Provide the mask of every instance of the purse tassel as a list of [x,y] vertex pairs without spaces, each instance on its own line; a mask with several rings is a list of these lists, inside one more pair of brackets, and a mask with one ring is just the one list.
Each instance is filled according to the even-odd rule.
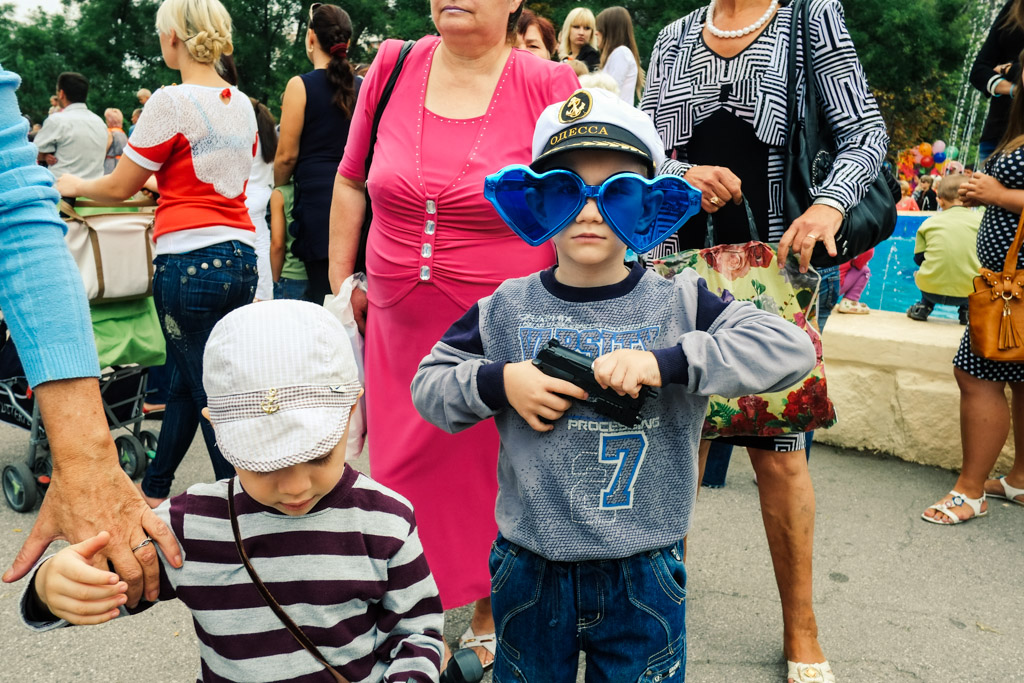
[[1021,346],[1021,340],[1012,323],[1012,316],[1009,300],[1004,299],[1004,307],[1000,324],[999,333],[999,342],[998,346],[999,350],[1004,351],[1013,348],[1017,348]]

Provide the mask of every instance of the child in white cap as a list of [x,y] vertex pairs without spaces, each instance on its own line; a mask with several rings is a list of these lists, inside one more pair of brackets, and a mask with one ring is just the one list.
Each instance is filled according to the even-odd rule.
[[[583,90],[544,111],[535,130],[532,166],[510,166],[487,178],[485,194],[514,232],[536,247],[552,239],[559,264],[544,272],[506,282],[457,320],[421,364],[412,384],[414,404],[427,420],[452,433],[493,417],[501,436],[496,513],[499,533],[491,554],[492,602],[498,642],[494,681],[574,681],[580,650],[586,654],[587,681],[676,681],[685,678],[685,571],[681,552],[697,490],[697,449],[709,395],[738,396],[783,388],[806,376],[816,361],[810,339],[796,326],[749,303],[722,301],[690,270],[670,281],[625,260],[627,246],[642,254],[673,233],[700,205],[700,194],[677,176],[653,176],[664,158],[663,145],[649,117],[609,92]],[[636,398],[645,386],[658,387],[658,396],[646,400],[633,427],[604,416],[578,385],[543,373],[532,362],[541,347],[554,338],[566,349],[584,354],[599,385]]]
[[[173,531],[183,552],[184,566],[177,570],[161,555],[161,600],[179,598],[191,609],[201,648],[201,681],[331,681],[326,665],[350,681],[437,681],[442,647],[443,616],[438,593],[422,551],[411,506],[405,499],[354,470],[345,463],[346,434],[352,408],[362,391],[344,327],[321,307],[306,302],[281,300],[244,306],[225,316],[212,331],[204,355],[204,384],[208,397],[207,415],[226,459],[236,468],[236,478],[192,487],[158,507],[157,514]],[[107,532],[61,551],[38,567],[21,603],[29,627],[44,630],[64,625],[101,623],[125,613],[125,585],[116,574],[91,566],[91,559],[110,539]],[[289,631],[271,603],[276,603],[299,632]],[[250,562],[255,578],[244,567],[241,549]],[[264,583],[269,597],[261,595],[254,578]],[[311,648],[299,643],[304,634]]]

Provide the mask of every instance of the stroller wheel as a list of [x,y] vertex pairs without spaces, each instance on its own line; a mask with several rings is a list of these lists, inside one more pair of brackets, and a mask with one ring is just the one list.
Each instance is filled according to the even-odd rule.
[[143,429],[138,436],[146,452],[146,465],[154,457],[156,452],[160,433],[159,430]]
[[117,449],[120,464],[125,473],[134,479],[142,475],[145,471],[148,460],[146,456],[146,450],[141,441],[132,434],[123,434],[115,438],[115,445]]
[[26,512],[32,510],[38,498],[38,490],[34,476],[31,470],[25,463],[18,462],[4,467],[2,478],[3,493],[9,506],[14,510],[20,512]]

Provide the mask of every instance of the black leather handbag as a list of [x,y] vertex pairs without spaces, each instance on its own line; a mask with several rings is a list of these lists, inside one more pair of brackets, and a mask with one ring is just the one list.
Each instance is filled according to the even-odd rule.
[[[815,83],[809,25],[809,0],[794,0],[790,36],[788,63],[788,111],[789,129],[783,183],[783,217],[787,227],[813,204],[813,189],[823,183],[831,171],[836,152],[836,146],[827,120],[820,109]],[[901,195],[899,184],[884,165],[860,202],[848,211],[836,236],[837,256],[830,256],[821,242],[815,246],[811,262],[817,268],[835,266],[846,262],[867,251],[892,235],[897,220],[896,203]],[[805,117],[801,120],[797,99],[797,40],[803,40],[805,87]]]

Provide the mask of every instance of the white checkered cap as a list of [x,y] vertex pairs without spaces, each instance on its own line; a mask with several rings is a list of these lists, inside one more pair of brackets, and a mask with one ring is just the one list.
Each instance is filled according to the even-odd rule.
[[532,147],[534,162],[553,154],[571,149],[605,149],[629,152],[641,157],[651,165],[655,173],[665,160],[664,144],[651,118],[641,110],[630,105],[609,91],[601,89],[580,89],[565,101],[550,105],[543,111],[536,124]]
[[205,347],[203,381],[216,440],[225,458],[234,466],[248,471],[269,472],[316,458],[330,451],[341,439],[361,387],[349,337],[340,322],[322,307],[293,299],[252,303],[227,314],[214,328]]

